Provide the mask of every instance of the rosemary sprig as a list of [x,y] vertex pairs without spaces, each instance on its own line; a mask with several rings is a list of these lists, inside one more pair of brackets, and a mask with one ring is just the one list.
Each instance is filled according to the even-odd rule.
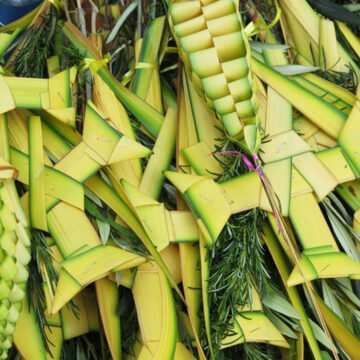
[[[323,49],[321,49],[324,62],[325,66],[325,70],[321,70],[316,71],[316,74],[331,82],[332,82],[354,93],[355,93],[357,88],[358,80],[356,73],[352,67],[348,65],[348,72],[344,72],[336,71],[331,68],[326,67],[327,62],[325,53]],[[312,62],[315,67],[317,64],[317,59],[310,43],[310,49],[312,57]]]
[[[48,326],[44,309],[45,305],[45,296],[43,286],[43,279],[41,273],[41,264],[43,265],[48,275],[50,284],[53,287],[51,291],[55,291],[53,286],[57,283],[59,275],[53,264],[53,257],[51,253],[52,252],[46,240],[44,232],[36,229],[31,229],[31,251],[32,259],[29,264],[29,277],[27,285],[27,289],[29,304],[34,309],[44,345],[46,351],[51,355],[51,352],[49,346],[49,340],[45,331],[45,327]],[[67,305],[76,316],[78,316],[78,308],[74,300],[71,300]]]
[[15,75],[23,77],[44,78],[46,71],[46,60],[51,54],[53,50],[52,38],[55,32],[57,20],[57,13],[55,7],[50,7],[47,14],[43,15],[39,25],[35,27],[34,25],[31,32],[30,32],[23,45],[17,53],[11,64],[14,68]]
[[[208,290],[210,313],[210,318],[212,330],[212,342],[215,349],[219,347],[222,339],[233,332],[232,324],[234,323],[235,316],[239,314],[242,307],[252,303],[251,290],[254,286],[261,293],[265,283],[270,281],[264,258],[264,250],[261,244],[259,234],[261,231],[261,223],[265,216],[264,212],[258,209],[253,209],[244,213],[233,215],[229,220],[219,237],[215,246],[209,253],[210,273],[208,284]],[[220,354],[213,359],[221,359]]]
[[[261,296],[265,287],[272,286],[265,261],[264,250],[260,240],[260,235],[262,231],[262,222],[267,214],[260,209],[256,208],[251,210],[231,216],[220,235],[215,245],[208,253],[209,269],[208,289],[211,330],[211,338],[214,351],[213,359],[219,360],[237,358],[262,359],[266,358],[248,344],[247,348],[235,346],[224,350],[220,350],[220,344],[222,339],[227,336],[233,334],[233,325],[235,317],[246,304],[251,306],[252,300],[251,289],[255,287]],[[223,182],[250,171],[239,157],[229,156],[216,157],[225,171],[217,177],[217,182]],[[246,148],[240,147],[238,142],[228,138],[217,147],[217,151],[240,151],[246,153]],[[256,356],[249,356],[256,353]]]
[[67,46],[62,46],[62,50],[64,53],[66,61],[66,64],[65,69],[66,67],[75,66],[80,67],[80,65],[84,58],[83,55],[81,55],[80,51],[73,46],[71,45]]
[[[220,174],[214,174],[217,175],[216,182],[220,183],[224,182],[240,175],[248,172],[249,170],[240,157],[229,155],[231,156],[221,156],[221,157],[214,155],[215,159],[219,162],[223,169],[223,172]],[[240,150],[238,146],[242,146],[240,142],[235,143],[231,138],[226,138],[225,140],[217,139],[220,144],[215,146],[216,150],[215,152],[234,151],[239,151],[247,155],[248,151],[244,145]],[[218,129],[222,130],[221,128]]]
[[354,93],[356,92],[357,85],[359,80],[357,77],[356,73],[353,69],[352,67],[348,67],[348,72],[343,72],[335,71],[331,69],[327,69],[326,71],[319,70],[318,69],[317,74],[325,79],[342,87]]
[[52,263],[51,251],[47,243],[43,232],[32,228],[31,233],[31,249],[32,259],[29,265],[29,277],[27,285],[27,288],[29,303],[34,309],[44,345],[47,352],[51,354],[49,346],[49,340],[45,332],[45,327],[47,323],[44,310],[45,302],[45,294],[42,286],[43,281],[40,269],[40,264],[44,265],[49,277],[50,283],[55,284],[58,278],[58,274]]

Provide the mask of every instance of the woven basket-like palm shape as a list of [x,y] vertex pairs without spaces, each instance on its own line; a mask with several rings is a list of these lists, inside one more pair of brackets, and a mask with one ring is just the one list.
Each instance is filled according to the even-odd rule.
[[249,46],[236,6],[232,0],[204,0],[200,1],[194,0],[183,2],[172,2],[170,9],[173,31],[180,48],[180,54],[195,84],[205,93],[207,101],[211,108],[215,110],[222,121],[229,135],[235,136],[240,134],[244,125],[255,122],[258,105],[254,83],[252,79],[249,65],[250,55]]
[[29,276],[27,265],[30,260],[30,240],[26,229],[21,221],[21,217],[16,212],[16,208],[8,190],[10,180],[0,181],[0,359],[6,359],[8,350],[12,347],[13,337],[12,336],[22,308],[22,300],[24,299],[26,291],[26,282]]

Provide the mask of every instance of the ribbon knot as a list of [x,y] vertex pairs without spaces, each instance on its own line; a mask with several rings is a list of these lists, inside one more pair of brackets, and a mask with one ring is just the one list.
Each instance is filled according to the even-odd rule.
[[104,66],[106,66],[111,59],[111,57],[109,53],[106,53],[103,59],[98,59],[86,58],[85,57],[81,63],[83,70],[87,68],[89,69],[92,75],[94,75]]

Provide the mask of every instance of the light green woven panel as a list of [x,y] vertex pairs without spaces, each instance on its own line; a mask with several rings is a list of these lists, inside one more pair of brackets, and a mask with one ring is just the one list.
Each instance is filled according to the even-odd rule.
[[30,260],[30,241],[28,231],[23,226],[20,221],[16,216],[12,200],[7,189],[6,182],[0,180],[0,359],[6,359],[8,350],[11,348],[13,340],[13,333],[22,308],[22,302],[25,296],[26,290],[26,282],[29,275],[27,266]]
[[182,2],[172,2],[170,9],[171,17],[173,24],[173,32],[181,49],[180,54],[187,69],[190,74],[195,85],[204,92],[208,105],[215,110],[230,136],[236,136],[240,134],[244,125],[251,123],[255,123],[257,110],[259,106],[249,66],[249,59],[250,53],[248,41],[243,29],[238,13],[232,0],[201,0],[203,1],[193,0]]

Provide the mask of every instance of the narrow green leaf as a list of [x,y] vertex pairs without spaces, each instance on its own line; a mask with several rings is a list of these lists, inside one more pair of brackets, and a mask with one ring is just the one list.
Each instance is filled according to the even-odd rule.
[[111,31],[106,41],[106,45],[113,41],[122,26],[133,11],[137,8],[138,2],[137,0],[136,0],[129,5],[121,15],[117,21],[115,25]]
[[350,280],[346,278],[337,278],[335,280],[337,284],[352,303],[359,308],[360,308],[360,300],[353,291]]
[[275,326],[280,332],[282,334],[293,339],[298,339],[298,337],[296,333],[283,321],[281,319],[271,312],[267,311],[264,310],[264,312],[269,319]]
[[102,207],[102,203],[101,201],[92,191],[85,187],[84,192],[85,192],[85,196],[91,200],[97,205],[100,207]]
[[351,225],[353,221],[351,216],[337,196],[336,197],[335,193],[330,193],[328,196],[329,198],[334,204],[340,212],[342,216],[347,223]]
[[317,340],[328,349],[331,350],[332,350],[327,337],[325,333],[319,325],[313,321],[314,320],[309,319],[311,327]]
[[271,309],[283,314],[289,317],[296,319],[301,320],[301,316],[299,314],[289,302],[281,295],[273,291],[270,291],[262,300],[263,304]]
[[265,43],[257,41],[250,41],[249,43],[252,50],[253,50],[257,51],[261,53],[263,49],[274,50],[286,50],[290,47],[288,45],[282,44],[275,44]]
[[283,75],[288,76],[297,75],[316,71],[320,69],[320,67],[314,66],[294,65],[275,65],[277,66],[273,66],[273,69],[277,71]]
[[106,222],[96,219],[98,227],[101,240],[103,245],[106,245],[107,242],[109,237],[110,231],[110,225]]
[[323,297],[326,304],[343,320],[345,320],[339,304],[336,298],[333,294],[332,289],[327,285],[326,281],[323,280],[322,283]]
[[339,220],[331,211],[327,210],[327,215],[330,222],[332,228],[336,236],[344,250],[346,254],[356,261],[360,263],[360,254],[351,236],[345,227]]
[[353,13],[342,6],[331,1],[327,0],[308,0],[311,5],[320,13],[330,19],[334,20],[338,20],[346,23],[355,25],[360,26],[360,17],[356,14]]

